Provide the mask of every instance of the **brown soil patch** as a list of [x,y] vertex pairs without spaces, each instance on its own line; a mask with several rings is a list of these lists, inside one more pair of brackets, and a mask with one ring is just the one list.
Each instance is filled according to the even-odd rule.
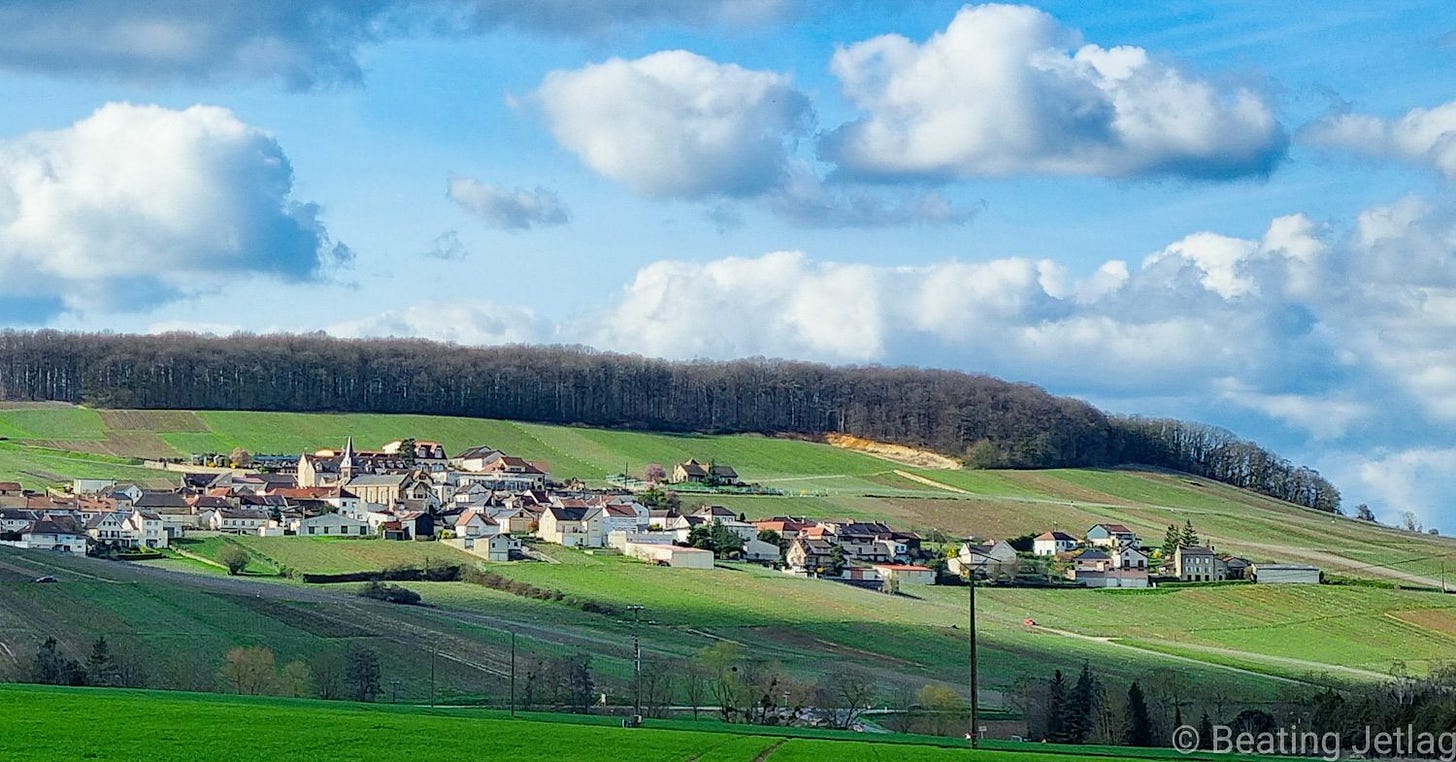
[[1406,611],[1388,612],[1388,616],[1403,622],[1428,630],[1441,633],[1450,636],[1456,636],[1456,610],[1450,609],[1421,609]]
[[896,444],[884,443],[839,433],[829,433],[824,439],[833,446],[861,452],[895,462],[922,468],[941,469],[957,469],[963,467],[959,461],[933,452]]

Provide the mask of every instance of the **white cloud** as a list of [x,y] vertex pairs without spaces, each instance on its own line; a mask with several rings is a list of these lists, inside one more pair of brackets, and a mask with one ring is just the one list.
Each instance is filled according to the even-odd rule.
[[492,345],[549,341],[550,333],[531,307],[507,306],[486,302],[441,301],[414,305],[403,309],[388,311],[372,317],[337,323],[326,329],[331,334],[343,337],[418,337],[469,345]]
[[571,217],[569,211],[554,191],[540,187],[530,190],[522,188],[506,189],[480,182],[472,177],[451,178],[447,187],[447,197],[491,226],[507,231],[522,231],[537,227],[561,226],[567,223]]
[[1380,497],[1378,518],[1385,523],[1399,525],[1402,512],[1411,511],[1429,525],[1444,518],[1451,518],[1449,507],[1456,493],[1456,448],[1412,448],[1363,459],[1354,470],[1360,489]]
[[240,121],[227,109],[197,105],[182,111],[114,102],[67,128],[0,140],[0,298],[48,300],[50,311],[143,309],[179,295],[220,290],[229,279],[260,273],[294,280],[315,278],[333,258],[349,256],[347,248],[330,246],[315,206],[291,201],[292,170],[285,155],[273,137]]
[[279,79],[292,88],[309,88],[320,84],[358,81],[362,75],[356,53],[361,45],[390,38],[426,35],[460,36],[484,33],[505,27],[540,33],[597,35],[616,28],[663,24],[699,26],[753,24],[779,19],[793,11],[793,0],[678,0],[668,3],[633,0],[536,0],[530,3],[509,0],[253,0],[113,2],[109,0],[0,0],[0,68],[62,75],[147,80],[243,78]]
[[900,35],[885,35],[839,49],[832,60],[832,72],[841,80],[845,96],[866,115],[838,129],[821,143],[821,153],[852,176],[946,178],[1042,173],[1062,175],[1226,177],[1267,173],[1283,155],[1288,141],[1268,102],[1247,87],[1224,92],[1210,82],[1154,59],[1144,49],[1128,46],[1105,48],[1082,42],[1078,33],[1061,26],[1049,15],[1028,6],[984,5],[963,8],[946,29],[920,45]]
[[1234,378],[1220,379],[1215,385],[1221,400],[1229,404],[1257,411],[1273,419],[1307,432],[1317,440],[1333,440],[1343,436],[1354,423],[1367,419],[1375,412],[1370,405],[1350,398],[1347,392],[1332,397],[1291,393],[1263,393]]
[[810,104],[785,75],[718,63],[684,50],[659,52],[636,60],[613,59],[576,70],[549,72],[535,95],[557,140],[593,170],[644,195],[667,198],[702,198],[716,196],[753,196],[780,184],[788,170],[788,155],[796,138],[808,128]]
[[1314,144],[1340,148],[1368,156],[1395,158],[1410,162],[1428,165],[1441,173],[1449,180],[1456,182],[1456,100],[1431,109],[1415,108],[1396,120],[1360,114],[1342,114],[1321,120],[1307,127],[1302,137]]

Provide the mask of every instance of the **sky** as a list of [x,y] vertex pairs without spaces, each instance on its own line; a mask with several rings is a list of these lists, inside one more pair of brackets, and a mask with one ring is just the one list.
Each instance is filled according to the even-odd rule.
[[985,373],[1085,399],[1113,413],[1172,416],[1225,427],[1319,470],[1388,523],[1412,510],[1426,526],[1456,529],[1456,15],[1450,0],[1057,2],[1029,5],[793,0],[422,0],[216,1],[0,0],[0,326],[138,332],[326,332],[341,336],[419,336],[464,344],[560,343],[677,359],[766,356],[851,364],[916,365]]

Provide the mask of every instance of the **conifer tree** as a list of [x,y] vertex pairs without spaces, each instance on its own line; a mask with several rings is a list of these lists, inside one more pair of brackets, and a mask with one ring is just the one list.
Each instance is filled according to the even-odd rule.
[[1123,733],[1123,743],[1128,746],[1143,747],[1152,746],[1154,733],[1151,720],[1144,693],[1138,682],[1134,681],[1129,687]]

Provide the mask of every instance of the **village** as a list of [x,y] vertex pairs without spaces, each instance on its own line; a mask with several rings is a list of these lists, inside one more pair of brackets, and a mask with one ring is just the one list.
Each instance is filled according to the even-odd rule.
[[[1302,564],[1256,563],[1200,543],[1192,524],[1170,528],[1161,545],[1152,548],[1122,523],[1098,523],[1076,537],[1058,529],[1006,539],[927,540],[919,534],[877,522],[780,516],[755,521],[709,502],[685,507],[683,498],[726,492],[754,492],[731,465],[690,459],[671,469],[649,465],[642,480],[618,478],[609,489],[589,488],[579,480],[554,480],[547,466],[480,445],[450,456],[439,443],[404,438],[374,450],[356,450],[351,437],[342,447],[296,456],[198,455],[190,468],[176,463],[177,487],[162,491],[103,479],[77,479],[68,490],[28,491],[15,482],[0,483],[0,545],[118,557],[167,550],[174,540],[198,533],[443,543],[491,562],[527,561],[541,556],[530,546],[544,543],[596,552],[615,552],[658,566],[710,570],[719,559],[755,563],[797,574],[898,593],[917,585],[962,584],[971,577],[989,584],[1041,587],[1146,588],[1163,583],[1214,583],[1230,581],[1319,584],[1320,569]],[[227,461],[234,467],[202,465]]]

